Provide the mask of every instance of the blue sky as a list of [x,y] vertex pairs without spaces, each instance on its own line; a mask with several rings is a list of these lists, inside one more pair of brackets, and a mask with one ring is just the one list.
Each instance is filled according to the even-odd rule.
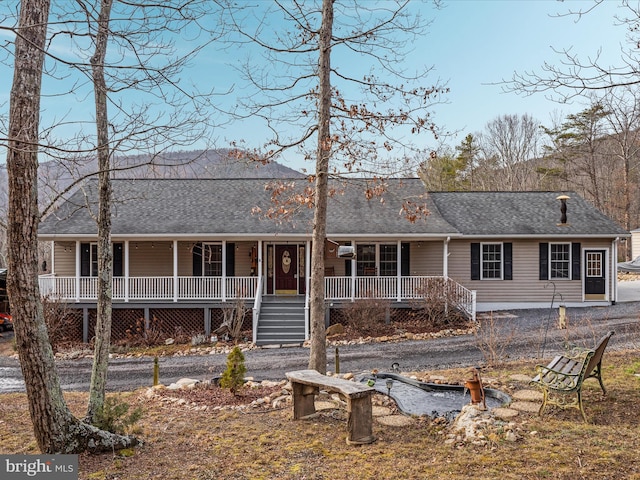
[[[606,0],[593,12],[576,21],[575,17],[554,17],[559,13],[591,7],[593,0],[577,0],[562,2],[546,0],[446,0],[442,9],[436,11],[429,2],[419,5],[425,17],[434,19],[428,34],[416,45],[413,59],[433,67],[433,78],[446,82],[452,91],[446,96],[447,103],[433,107],[436,124],[452,132],[459,132],[446,142],[453,147],[467,134],[482,131],[486,123],[503,114],[529,114],[547,126],[551,124],[551,115],[574,113],[584,108],[581,104],[561,105],[546,100],[541,93],[527,98],[504,92],[498,82],[512,77],[513,73],[538,70],[543,63],[558,63],[560,58],[552,49],[571,49],[583,57],[594,56],[600,48],[606,64],[620,64],[620,45],[625,41],[624,27],[615,27],[614,13],[621,13],[616,0]],[[232,69],[225,64],[237,62],[240,53],[235,50],[224,52],[210,50],[204,53],[182,77],[206,90],[213,86],[220,93],[236,82]],[[216,130],[219,142],[245,140],[249,146],[257,146],[265,141],[267,133],[257,122],[238,122]],[[43,100],[44,118],[70,112],[91,117],[92,97],[90,93],[72,98]],[[7,114],[12,74],[10,67],[0,66],[0,114]],[[296,168],[304,166],[295,154],[286,154],[280,161]],[[425,147],[436,147],[435,141],[424,136]],[[332,58],[332,65],[340,67],[340,58]]]
[[560,2],[547,0],[493,1],[454,0],[447,3],[444,9],[436,13],[430,38],[432,48],[427,50],[428,55],[433,54],[433,62],[438,73],[443,79],[448,79],[451,92],[449,96],[450,104],[438,108],[437,117],[449,128],[454,131],[462,129],[465,134],[482,130],[487,122],[503,114],[529,114],[546,125],[550,125],[550,115],[554,112],[575,113],[585,106],[577,104],[563,105],[546,100],[543,94],[526,97],[504,92],[499,82],[510,79],[514,72],[539,71],[544,62],[558,64],[561,57],[553,50],[570,49],[584,58],[594,57],[599,48],[607,64],[620,64],[620,45],[625,39],[624,27],[615,26],[614,14],[622,12],[617,1],[606,0],[593,11],[579,20],[574,16],[556,16],[568,11],[591,6],[593,1],[572,1]]

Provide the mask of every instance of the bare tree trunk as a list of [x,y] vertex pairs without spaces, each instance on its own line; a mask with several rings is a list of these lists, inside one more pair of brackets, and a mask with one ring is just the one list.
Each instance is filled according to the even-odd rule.
[[94,349],[94,358],[86,419],[95,424],[98,416],[103,410],[104,405],[111,334],[112,310],[112,289],[113,259],[111,241],[111,196],[109,130],[107,108],[107,89],[104,72],[104,65],[109,35],[109,24],[112,0],[102,0],[98,21],[98,30],[95,41],[95,52],[91,60],[94,87],[96,115],[99,191],[98,236],[98,288],[96,333]]
[[327,217],[328,175],[329,161],[331,153],[331,142],[330,131],[331,109],[330,58],[333,20],[333,0],[323,0],[322,21],[319,39],[319,55],[318,74],[319,80],[318,141],[316,165],[315,200],[315,205],[312,242],[310,301],[311,319],[311,342],[309,368],[314,369],[321,373],[326,373],[327,358],[326,349],[324,268],[324,259]]
[[7,159],[9,194],[8,237],[9,241],[7,286],[12,307],[17,348],[27,392],[30,414],[34,427],[34,434],[40,450],[47,453],[77,453],[85,450],[98,451],[129,447],[138,442],[134,439],[108,433],[78,421],[70,412],[63,396],[45,323],[38,283],[37,232],[39,218],[37,198],[37,173],[40,105],[40,96],[48,16],[50,5],[49,0],[24,0],[20,7],[19,34],[16,38],[14,74],[10,103],[9,136]]

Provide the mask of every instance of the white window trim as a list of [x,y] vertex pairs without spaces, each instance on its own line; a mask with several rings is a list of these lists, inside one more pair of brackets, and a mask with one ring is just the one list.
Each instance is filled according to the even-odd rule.
[[[504,280],[504,242],[480,242],[480,280],[492,281],[493,280]],[[484,278],[484,254],[484,247],[489,245],[500,245],[500,274],[499,278],[489,277],[491,278]]]
[[[377,271],[379,276],[381,272],[381,245],[389,245],[396,246],[397,250],[396,255],[396,260],[397,264],[396,267],[397,273],[394,277],[399,275],[401,269],[400,252],[400,248],[401,248],[399,243],[381,242],[362,242],[354,244],[357,253],[357,246],[365,246],[370,245],[374,246],[375,250],[375,265],[376,273]],[[356,275],[357,273],[357,268],[358,260],[356,257],[355,263]]]
[[[548,272],[548,280],[559,281],[572,281],[573,260],[572,256],[573,254],[572,250],[573,250],[571,242],[548,242],[548,264],[547,268]],[[551,268],[552,260],[552,254],[551,249],[552,245],[568,245],[569,249],[568,270],[568,278],[556,277],[552,277],[552,266]]]
[[202,242],[202,253],[201,257],[202,265],[202,276],[205,277],[205,263],[207,263],[205,257],[205,245],[213,245],[220,246],[221,250],[221,276],[210,276],[214,278],[224,277],[225,254],[224,256],[225,251],[223,242]]

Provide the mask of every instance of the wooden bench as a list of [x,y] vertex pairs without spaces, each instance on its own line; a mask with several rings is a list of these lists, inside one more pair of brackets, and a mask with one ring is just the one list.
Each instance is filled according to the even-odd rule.
[[319,394],[320,389],[329,392],[336,392],[346,399],[348,416],[347,421],[348,434],[347,439],[347,444],[367,444],[375,441],[372,431],[372,408],[371,397],[375,390],[363,384],[343,379],[326,376],[314,370],[301,370],[286,373],[286,377],[291,382],[293,391],[293,414],[294,420],[303,419],[315,413],[315,395]]
[[[591,378],[597,378],[604,395],[606,391],[603,383],[601,366],[603,354],[610,339],[614,332],[612,331],[600,339],[594,350],[574,348],[569,354],[556,356],[547,366],[537,365],[536,370],[538,374],[532,379],[531,384],[538,386],[543,391],[543,401],[538,413],[542,415],[547,405],[553,405],[563,408],[575,408],[579,409],[585,422],[588,421],[583,407],[581,390],[584,380]],[[567,397],[575,393],[577,397],[570,402]]]

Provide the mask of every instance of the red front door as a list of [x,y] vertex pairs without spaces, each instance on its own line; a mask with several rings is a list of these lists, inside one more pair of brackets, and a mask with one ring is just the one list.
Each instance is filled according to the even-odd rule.
[[297,274],[298,270],[297,263],[297,245],[275,245],[274,269],[275,273],[275,285],[276,293],[281,293],[298,294],[298,279]]

